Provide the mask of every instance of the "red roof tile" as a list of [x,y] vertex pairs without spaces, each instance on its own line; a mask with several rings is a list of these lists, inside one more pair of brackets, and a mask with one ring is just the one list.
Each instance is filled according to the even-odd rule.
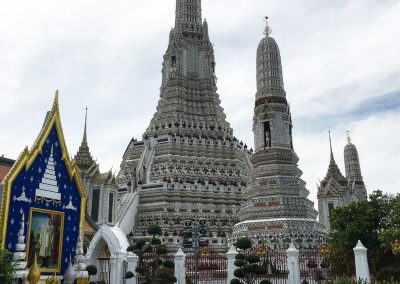
[[9,171],[10,171],[11,167],[8,167],[0,165],[0,182],[3,181],[3,180],[6,176]]

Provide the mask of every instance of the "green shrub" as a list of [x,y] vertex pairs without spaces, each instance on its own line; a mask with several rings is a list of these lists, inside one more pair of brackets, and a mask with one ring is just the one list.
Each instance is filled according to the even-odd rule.
[[133,272],[129,271],[128,270],[125,274],[125,279],[130,279],[134,277],[134,276]]
[[250,249],[252,247],[252,243],[250,239],[243,237],[244,238],[239,238],[236,242],[236,244],[237,248],[245,250],[246,249]]

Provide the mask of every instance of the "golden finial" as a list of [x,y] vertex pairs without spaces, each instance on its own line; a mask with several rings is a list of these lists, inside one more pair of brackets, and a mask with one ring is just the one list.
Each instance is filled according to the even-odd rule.
[[38,268],[37,261],[37,257],[35,252],[34,261],[32,265],[29,270],[28,277],[27,275],[27,279],[29,283],[30,284],[36,284],[39,282],[40,278],[40,272]]
[[347,140],[350,145],[351,142],[350,133],[348,129],[347,131]]
[[26,221],[25,220],[24,213],[22,213],[22,222]]
[[271,33],[272,31],[269,25],[268,19],[269,19],[267,15],[266,17],[265,15],[264,20],[266,24],[264,31],[264,34],[268,37]]

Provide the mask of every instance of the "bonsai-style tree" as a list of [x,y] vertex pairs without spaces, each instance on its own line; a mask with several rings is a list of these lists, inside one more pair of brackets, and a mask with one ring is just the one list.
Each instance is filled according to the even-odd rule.
[[130,279],[134,277],[134,276],[133,272],[129,271],[128,270],[125,274],[125,279]]
[[[145,278],[145,283],[150,284],[168,284],[176,282],[177,280],[174,276],[174,262],[169,260],[162,261],[162,256],[166,255],[168,251],[166,246],[161,244],[161,240],[155,236],[157,236],[162,234],[161,228],[157,225],[152,225],[148,228],[147,232],[152,236],[150,240],[142,239],[137,240],[131,245],[127,249],[127,251],[132,251],[137,255],[139,259],[137,269],[136,267],[136,272],[141,275]],[[151,258],[149,261],[145,261],[144,256],[147,254],[151,254]]]
[[97,273],[97,267],[93,265],[90,265],[86,267],[86,269],[88,273],[89,277],[89,281],[90,280],[90,276],[98,274]]
[[[252,248],[252,243],[250,239],[246,238],[239,238],[236,242],[236,247],[241,251],[236,255],[234,264],[237,268],[234,272],[235,279],[231,280],[230,284],[253,284],[258,278],[267,273],[266,267],[260,265],[260,257],[255,254],[246,253]],[[262,280],[259,284],[269,284],[272,283],[268,280]]]

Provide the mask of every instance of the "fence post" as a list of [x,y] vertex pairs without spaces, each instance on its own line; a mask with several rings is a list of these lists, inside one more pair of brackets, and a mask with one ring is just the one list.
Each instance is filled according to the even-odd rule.
[[138,260],[138,256],[132,252],[128,252],[127,258],[128,266],[127,271],[131,271],[135,276],[132,278],[126,280],[126,284],[136,284],[137,280],[136,276],[137,274],[136,269]]
[[186,274],[185,267],[185,262],[186,254],[182,251],[181,247],[174,256],[175,268],[175,276],[177,280],[176,284],[185,284],[186,282],[185,278]]
[[367,283],[370,283],[370,278],[368,262],[367,253],[367,248],[364,247],[360,240],[359,240],[355,248],[353,248],[355,259],[356,272],[356,276],[357,280],[360,280],[367,281]]
[[235,278],[234,275],[235,267],[234,263],[235,259],[235,257],[238,253],[233,245],[232,245],[229,250],[226,254],[227,258],[227,284],[230,284],[230,281]]
[[295,247],[293,243],[291,243],[289,248],[286,251],[287,256],[288,274],[288,284],[297,284],[301,283],[300,281],[300,277],[299,256],[299,252]]

